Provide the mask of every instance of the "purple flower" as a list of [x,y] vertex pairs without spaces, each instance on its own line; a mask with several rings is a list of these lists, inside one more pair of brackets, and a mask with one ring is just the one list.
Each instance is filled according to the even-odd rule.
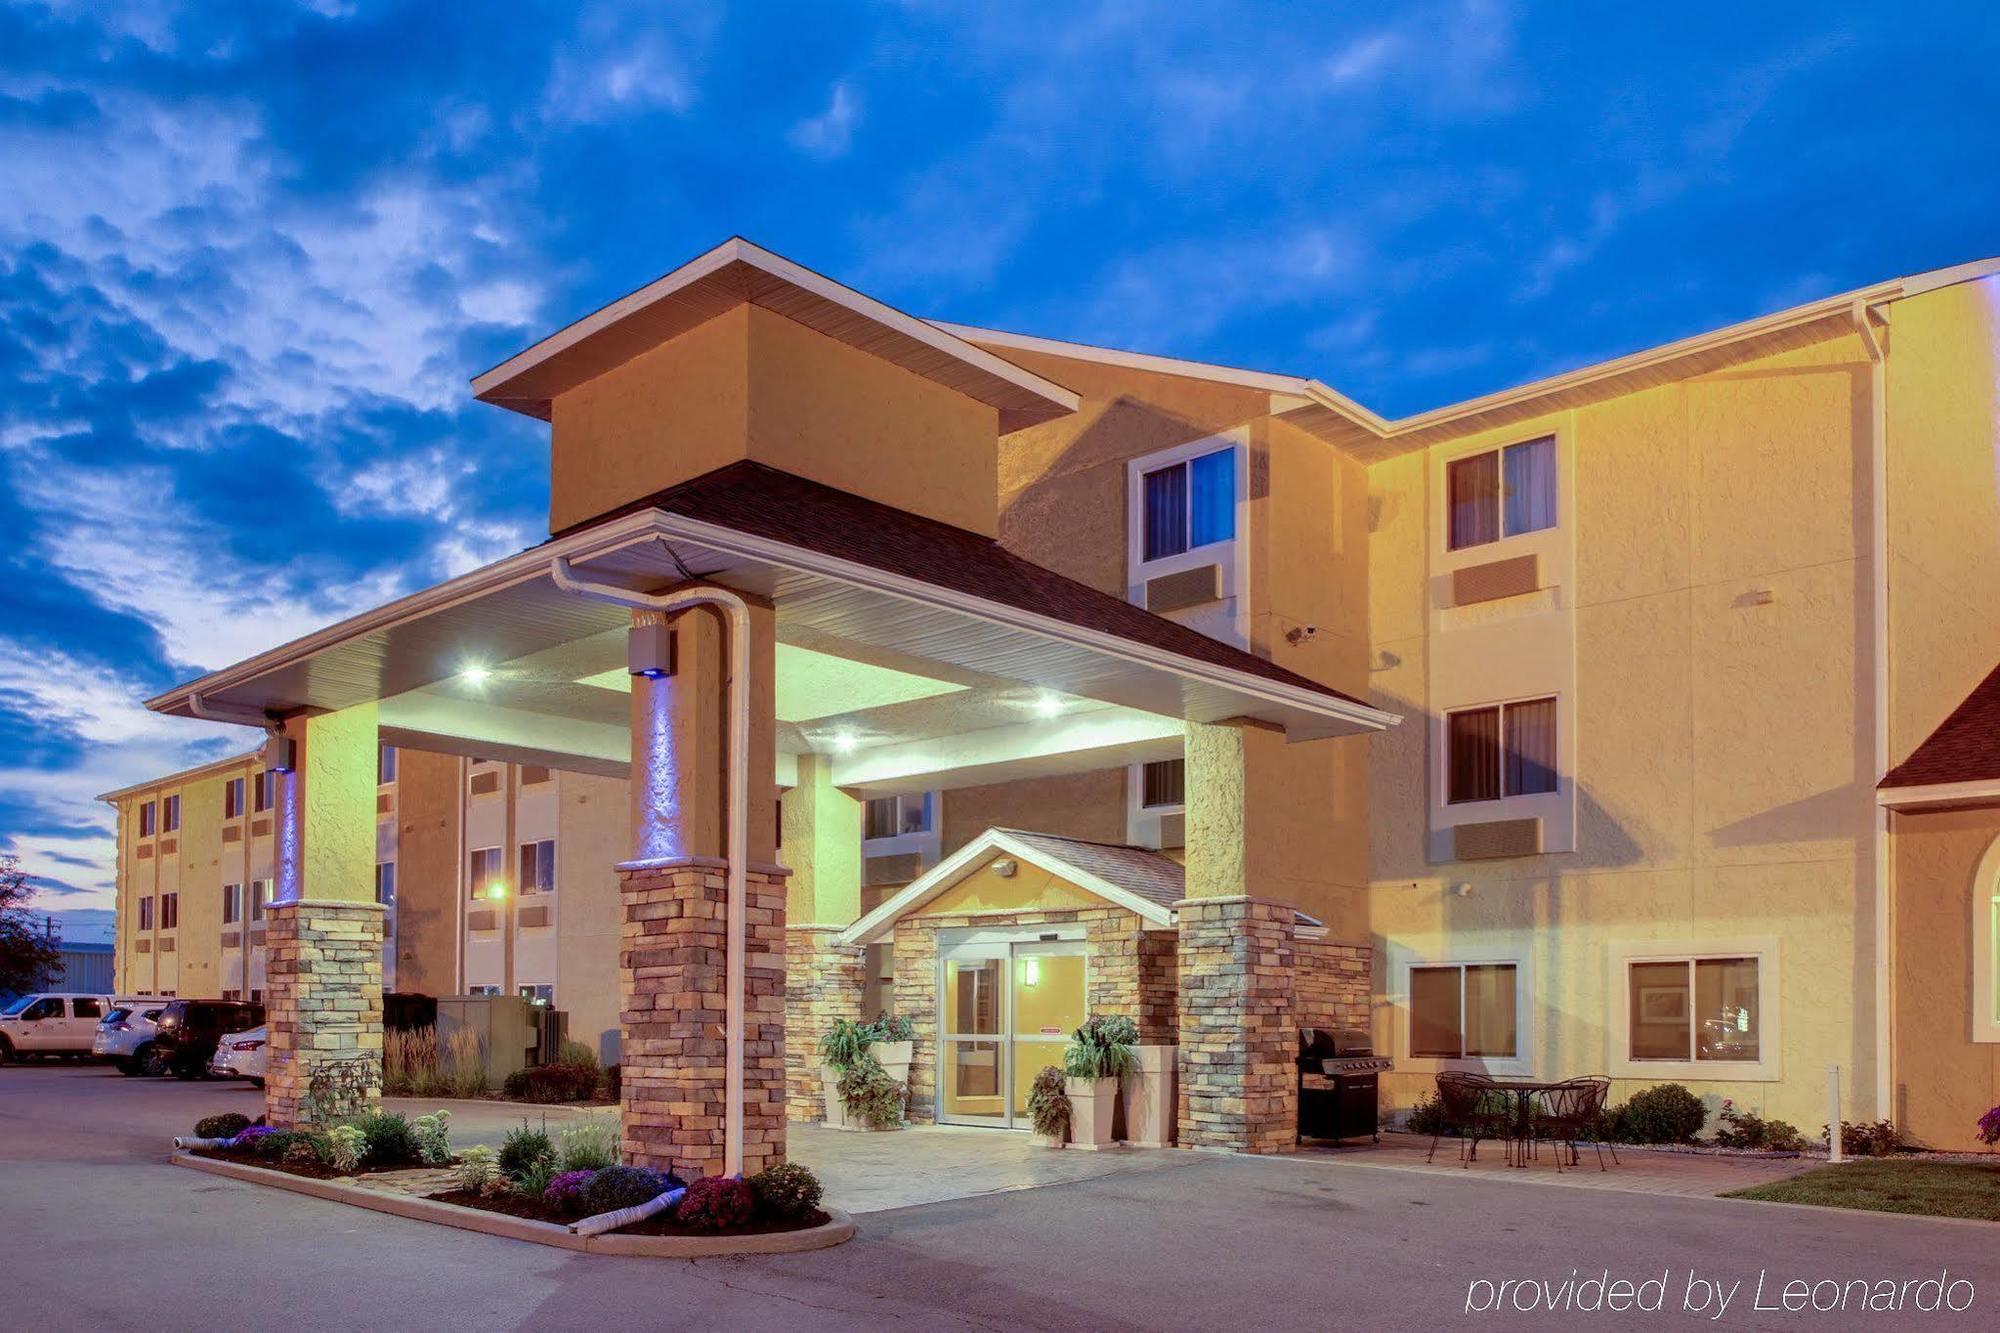
[[266,1125],[253,1125],[243,1130],[230,1141],[231,1146],[240,1147],[247,1146],[260,1138],[276,1132],[273,1127]]
[[560,1173],[552,1178],[544,1193],[544,1198],[550,1205],[560,1207],[573,1207],[579,1203],[582,1192],[597,1173],[593,1170],[577,1170]]
[[1978,1122],[1979,1136],[1981,1141],[1989,1145],[2000,1143],[2000,1106],[1996,1106],[1984,1114]]

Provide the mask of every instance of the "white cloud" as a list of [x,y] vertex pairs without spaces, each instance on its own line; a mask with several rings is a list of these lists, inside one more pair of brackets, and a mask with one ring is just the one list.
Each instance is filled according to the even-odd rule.
[[849,149],[861,115],[861,98],[844,80],[833,84],[828,108],[819,115],[799,121],[789,130],[788,139],[796,148],[812,157],[828,160],[844,155]]

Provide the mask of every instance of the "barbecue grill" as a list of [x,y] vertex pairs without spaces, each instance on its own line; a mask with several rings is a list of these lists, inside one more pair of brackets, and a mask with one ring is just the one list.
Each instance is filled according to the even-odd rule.
[[1298,1078],[1298,1138],[1338,1140],[1365,1135],[1378,1142],[1378,1082],[1380,1073],[1393,1068],[1391,1060],[1374,1055],[1370,1034],[1360,1030],[1302,1028],[1299,1035]]

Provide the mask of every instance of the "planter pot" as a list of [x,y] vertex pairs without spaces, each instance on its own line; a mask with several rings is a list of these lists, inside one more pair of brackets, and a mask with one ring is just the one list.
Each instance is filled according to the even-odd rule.
[[1115,1146],[1114,1125],[1118,1096],[1119,1080],[1111,1078],[1086,1079],[1066,1078],[1066,1090],[1071,1106],[1071,1143],[1077,1148],[1089,1150],[1103,1149]]
[[870,1044],[868,1051],[883,1067],[889,1076],[904,1088],[908,1087],[910,1066],[913,1058],[914,1042],[906,1040],[898,1042],[875,1042]]
[[822,1065],[821,1077],[824,1107],[824,1124],[829,1129],[846,1129],[858,1127],[849,1124],[849,1118],[843,1101],[839,1093],[840,1069],[830,1065]]
[[1174,1144],[1177,1125],[1177,1046],[1146,1045],[1134,1047],[1137,1058],[1135,1068],[1122,1080],[1120,1094],[1126,1140],[1134,1147],[1166,1147]]
[[1065,1147],[1065,1142],[1062,1137],[1054,1135],[1046,1135],[1039,1133],[1032,1133],[1031,1138],[1036,1147],[1058,1149]]

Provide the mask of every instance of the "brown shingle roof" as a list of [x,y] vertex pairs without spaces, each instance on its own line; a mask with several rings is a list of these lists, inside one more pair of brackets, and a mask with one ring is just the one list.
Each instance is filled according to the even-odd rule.
[[553,534],[556,539],[632,513],[656,509],[799,547],[962,594],[1063,620],[1155,649],[1325,696],[1360,703],[1349,695],[1026,560],[987,537],[753,462],[740,460]]
[[1185,875],[1182,865],[1156,851],[1133,846],[1093,842],[1063,836],[1018,829],[997,829],[1058,861],[1095,876],[1134,895],[1168,907],[1184,898]]
[[1903,762],[1891,769],[1878,786],[1882,788],[1903,788],[2000,779],[2000,667],[1996,667]]

